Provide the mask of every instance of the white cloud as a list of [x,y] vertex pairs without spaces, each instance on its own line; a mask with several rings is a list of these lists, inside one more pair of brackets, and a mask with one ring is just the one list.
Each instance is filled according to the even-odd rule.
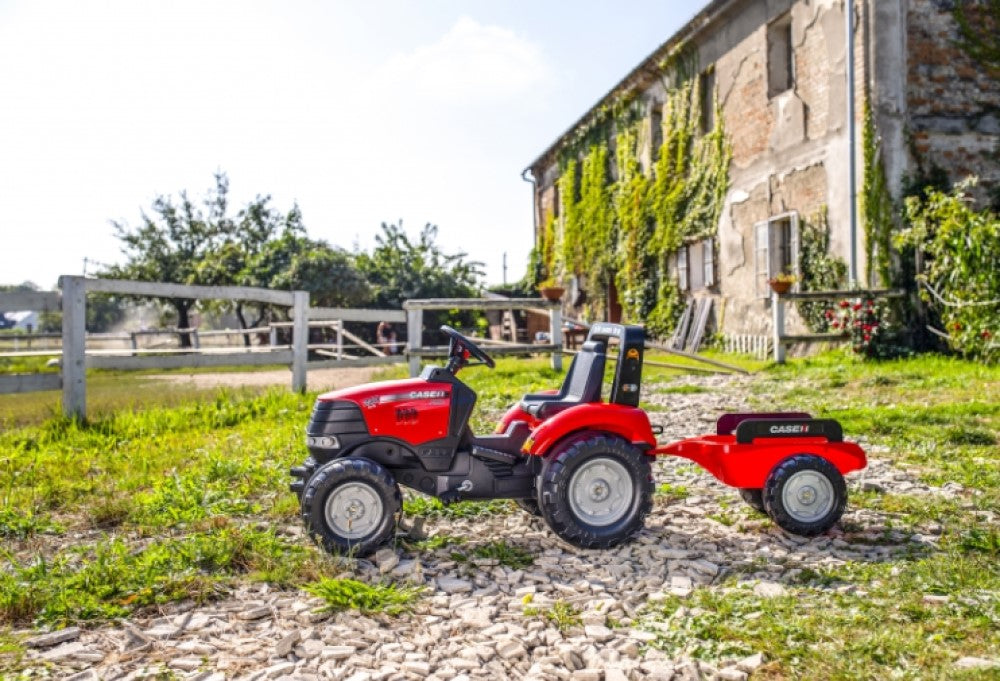
[[533,43],[502,27],[483,25],[468,17],[463,17],[435,43],[418,47],[411,52],[392,56],[381,68],[378,79],[385,87],[400,88],[416,97],[440,102],[447,105],[490,102],[521,96],[547,80],[550,70],[541,49]]

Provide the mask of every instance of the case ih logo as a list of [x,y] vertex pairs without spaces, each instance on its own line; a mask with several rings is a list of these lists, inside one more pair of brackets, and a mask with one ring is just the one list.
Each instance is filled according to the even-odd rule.
[[373,408],[379,404],[384,404],[409,400],[425,400],[446,398],[449,392],[442,390],[420,390],[402,393],[373,397],[364,398],[364,404],[366,408]]
[[793,425],[772,425],[769,429],[770,434],[800,434],[809,432],[809,425],[805,424],[795,424]]

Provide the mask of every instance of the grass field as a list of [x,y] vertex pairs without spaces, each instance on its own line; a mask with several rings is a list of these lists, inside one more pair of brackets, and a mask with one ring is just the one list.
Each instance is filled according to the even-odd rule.
[[[53,415],[52,406],[24,398],[0,402],[4,430],[0,441],[0,671],[18,669],[22,651],[13,630],[36,625],[97,622],[120,617],[172,599],[217,599],[235,584],[254,580],[328,595],[331,609],[369,603],[408,608],[415,594],[360,593],[358,586],[328,580],[343,569],[304,541],[283,535],[282,528],[297,522],[295,497],[287,492],[287,469],[306,457],[302,434],[314,397],[278,390],[256,393],[169,391],[139,375],[102,374],[91,376],[91,419],[83,425]],[[719,648],[695,651],[706,657],[742,650],[766,650],[773,661],[759,678],[884,678],[901,667],[926,678],[949,678],[950,663],[962,655],[1000,657],[1000,368],[934,357],[870,364],[836,353],[764,369],[750,387],[761,408],[803,408],[842,420],[846,433],[863,436],[879,456],[931,485],[955,482],[962,488],[951,498],[868,492],[852,496],[851,504],[882,510],[890,520],[885,532],[937,533],[939,549],[881,563],[853,564],[802,575],[787,596],[770,600],[766,608],[731,582],[696,590],[691,600],[650,606],[648,617],[668,621],[683,607],[685,625],[659,643],[670,648],[703,637],[720,641]],[[544,360],[503,359],[495,371],[473,369],[463,376],[481,394],[475,429],[490,428],[499,411],[528,391],[556,386],[561,379]],[[444,508],[420,499],[408,505],[408,513],[509,513],[509,503]],[[668,392],[696,392],[699,386],[663,384],[679,372],[652,368],[644,374],[648,386]],[[532,559],[497,544],[488,557],[525,565]]]

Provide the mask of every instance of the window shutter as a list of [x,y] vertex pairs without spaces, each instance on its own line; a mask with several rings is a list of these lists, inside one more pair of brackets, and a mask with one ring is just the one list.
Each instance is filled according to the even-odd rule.
[[793,286],[793,290],[799,291],[801,282],[800,249],[799,220],[798,213],[793,213],[790,217],[789,243],[790,259],[793,274],[796,276],[796,281]]
[[770,277],[769,236],[769,225],[767,221],[754,224],[754,274],[757,297],[767,297],[767,281]]
[[689,289],[688,266],[688,250],[687,246],[682,246],[679,250],[677,255],[679,287],[682,291],[686,291]]
[[707,288],[715,285],[715,264],[714,239],[710,238],[703,243],[703,270],[704,286]]

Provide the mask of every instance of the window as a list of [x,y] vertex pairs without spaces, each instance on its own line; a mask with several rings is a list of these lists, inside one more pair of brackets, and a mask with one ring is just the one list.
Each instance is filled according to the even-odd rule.
[[703,242],[703,255],[702,266],[704,286],[707,288],[714,286],[716,284],[715,277],[715,260],[714,239],[709,238]]
[[715,70],[713,65],[699,75],[701,117],[700,118],[700,129],[702,134],[710,133],[715,128]]
[[793,88],[795,83],[795,74],[794,53],[792,41],[791,16],[790,12],[771,23],[767,28],[767,57],[768,79],[768,97],[773,97]]
[[686,291],[689,289],[688,254],[688,246],[682,246],[677,253],[677,262],[678,284],[681,291]]
[[754,228],[754,259],[756,296],[764,298],[769,297],[769,288],[768,281],[782,272],[799,275],[799,249],[798,214],[793,212],[773,217],[766,221],[757,223]]

